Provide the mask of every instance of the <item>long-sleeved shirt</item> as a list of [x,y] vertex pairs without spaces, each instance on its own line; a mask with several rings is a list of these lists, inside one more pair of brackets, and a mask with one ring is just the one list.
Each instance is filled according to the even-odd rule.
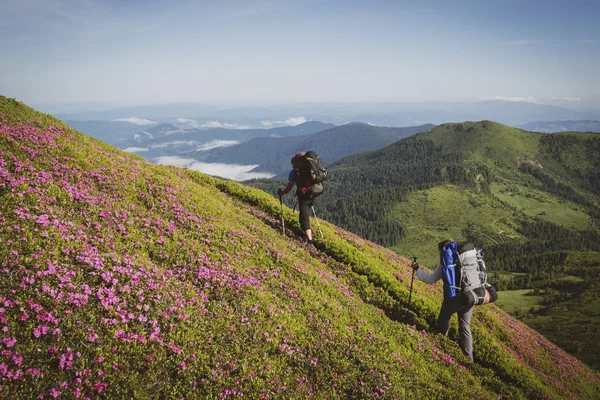
[[432,284],[442,279],[442,265],[438,264],[435,268],[432,273],[428,274],[423,271],[420,267],[417,271],[417,278],[422,281],[429,284]]

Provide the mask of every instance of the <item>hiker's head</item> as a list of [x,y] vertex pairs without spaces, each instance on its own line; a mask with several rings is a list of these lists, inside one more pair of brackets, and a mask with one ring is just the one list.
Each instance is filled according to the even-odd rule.
[[449,238],[438,243],[438,249],[441,254],[443,247],[449,243],[454,241],[453,239]]

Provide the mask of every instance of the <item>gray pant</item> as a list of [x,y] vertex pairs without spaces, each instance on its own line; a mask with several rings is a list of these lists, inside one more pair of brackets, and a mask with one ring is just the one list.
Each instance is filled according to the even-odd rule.
[[470,327],[470,322],[473,311],[473,306],[466,306],[462,305],[457,301],[451,301],[444,299],[440,312],[437,323],[438,330],[445,335],[448,335],[449,325],[449,320],[454,313],[457,313],[459,326],[459,346],[468,357],[473,361],[472,337]]

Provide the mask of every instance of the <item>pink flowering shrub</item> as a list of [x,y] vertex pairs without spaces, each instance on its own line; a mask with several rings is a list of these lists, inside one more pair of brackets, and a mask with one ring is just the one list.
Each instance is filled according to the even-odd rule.
[[[305,248],[293,235],[283,236],[278,228],[279,204],[266,193],[190,171],[154,165],[73,131],[52,118],[35,112],[16,101],[0,97],[0,398],[406,398],[466,398],[589,397],[599,389],[598,376],[529,329],[492,306],[478,310],[474,320],[476,364],[467,361],[453,341],[429,330],[440,303],[440,288],[415,283],[411,310],[405,310],[410,282],[409,262],[393,253],[323,222],[326,239],[318,242],[319,250]],[[283,212],[287,225],[298,230],[297,217],[288,208]]]

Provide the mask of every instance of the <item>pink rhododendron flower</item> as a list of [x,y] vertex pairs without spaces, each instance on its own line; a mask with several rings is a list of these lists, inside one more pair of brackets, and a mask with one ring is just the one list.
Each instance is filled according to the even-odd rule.
[[38,325],[33,332],[33,336],[37,338],[39,338],[44,335],[49,334],[47,333],[51,330],[50,329],[48,326],[44,325]]

